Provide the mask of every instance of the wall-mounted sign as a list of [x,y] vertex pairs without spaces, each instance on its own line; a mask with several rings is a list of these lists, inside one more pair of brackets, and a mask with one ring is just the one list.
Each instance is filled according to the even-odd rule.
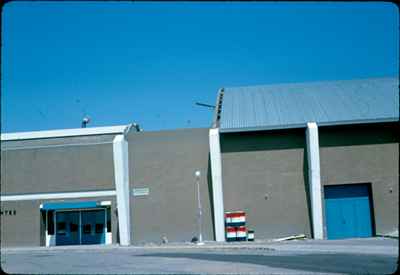
[[133,188],[132,193],[133,196],[148,196],[149,194],[149,188]]
[[3,215],[6,216],[15,216],[16,214],[16,210],[14,209],[12,210],[2,210],[0,211],[0,215],[3,216]]

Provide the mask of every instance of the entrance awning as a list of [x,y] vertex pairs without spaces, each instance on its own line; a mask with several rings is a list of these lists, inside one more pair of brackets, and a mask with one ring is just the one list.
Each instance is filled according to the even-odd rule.
[[100,203],[99,203],[95,201],[80,201],[78,202],[60,202],[44,203],[41,205],[41,209],[44,210],[50,210],[69,209],[77,209],[88,208],[92,208],[101,207]]

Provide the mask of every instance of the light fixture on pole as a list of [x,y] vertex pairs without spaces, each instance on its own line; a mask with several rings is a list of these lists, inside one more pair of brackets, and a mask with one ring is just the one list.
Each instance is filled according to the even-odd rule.
[[197,171],[196,169],[195,174],[197,189],[198,207],[198,228],[199,236],[197,244],[199,245],[203,245],[202,232],[202,209],[200,195],[200,179],[201,173],[198,169]]
[[81,128],[86,128],[87,124],[90,122],[90,118],[87,116],[86,116],[82,119]]

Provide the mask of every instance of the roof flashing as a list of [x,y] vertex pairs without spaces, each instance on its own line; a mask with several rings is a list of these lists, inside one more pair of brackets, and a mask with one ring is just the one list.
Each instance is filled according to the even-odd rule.
[[[303,128],[307,128],[307,122],[299,124],[281,125],[261,126],[254,127],[232,128],[220,128],[220,133],[228,133],[245,132],[264,131],[275,130],[296,129]],[[399,119],[383,119],[354,120],[343,121],[321,122],[315,122],[318,127],[332,126],[349,125],[361,124],[382,123],[386,123],[395,122]]]
[[21,132],[9,133],[1,134],[1,141],[31,140],[34,139],[57,138],[68,137],[85,136],[98,135],[119,134],[123,134],[131,129],[130,125],[124,125],[103,127],[81,128],[66,129],[52,130],[43,131]]

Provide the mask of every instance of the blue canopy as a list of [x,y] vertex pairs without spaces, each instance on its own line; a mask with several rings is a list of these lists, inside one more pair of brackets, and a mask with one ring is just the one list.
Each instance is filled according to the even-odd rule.
[[89,208],[93,208],[101,206],[95,201],[79,201],[75,202],[61,202],[43,203],[41,209],[46,210],[50,210],[69,209],[74,209]]

